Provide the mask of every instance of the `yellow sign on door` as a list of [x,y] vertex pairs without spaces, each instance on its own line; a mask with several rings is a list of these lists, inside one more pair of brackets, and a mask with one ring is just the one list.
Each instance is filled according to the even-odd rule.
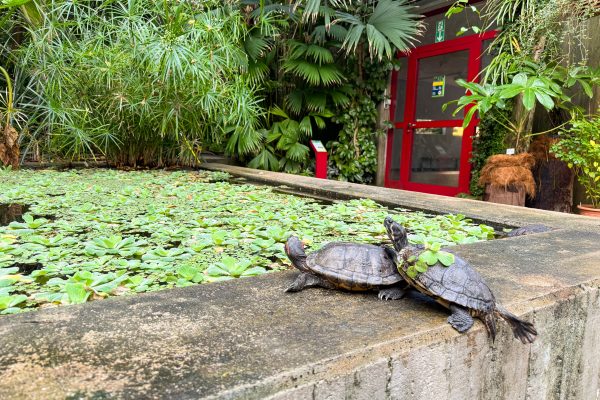
[[439,97],[443,97],[444,96],[445,86],[445,76],[435,76],[434,79],[432,87],[432,97],[434,98]]

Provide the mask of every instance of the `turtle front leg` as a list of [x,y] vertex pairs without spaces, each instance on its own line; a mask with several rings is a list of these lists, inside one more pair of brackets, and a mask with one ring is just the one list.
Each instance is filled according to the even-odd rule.
[[449,307],[452,313],[448,318],[447,321],[451,326],[459,332],[462,333],[466,332],[474,324],[474,320],[466,309],[457,305],[451,304]]
[[296,279],[284,292],[297,292],[309,287],[321,287],[329,289],[335,289],[335,286],[331,283],[322,278],[312,274],[305,273],[301,273]]

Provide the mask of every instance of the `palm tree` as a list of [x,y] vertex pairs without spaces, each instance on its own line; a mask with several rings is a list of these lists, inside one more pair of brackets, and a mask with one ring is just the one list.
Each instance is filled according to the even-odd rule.
[[366,57],[379,60],[392,59],[397,51],[409,51],[414,44],[416,37],[421,33],[422,25],[418,20],[420,16],[413,13],[413,7],[407,4],[407,0],[369,0],[365,1],[357,0],[298,0],[296,4],[300,7],[304,4],[304,19],[314,19],[322,15],[325,21],[325,30],[329,31],[335,26],[342,27],[341,31],[343,36],[341,47],[349,54],[354,54],[357,59],[358,78],[362,79],[364,75],[364,62]]

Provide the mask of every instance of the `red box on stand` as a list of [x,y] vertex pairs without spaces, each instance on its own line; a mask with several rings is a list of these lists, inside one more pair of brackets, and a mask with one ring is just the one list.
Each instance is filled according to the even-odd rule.
[[310,146],[315,154],[315,177],[325,179],[327,179],[327,151],[321,141],[317,140],[310,140]]

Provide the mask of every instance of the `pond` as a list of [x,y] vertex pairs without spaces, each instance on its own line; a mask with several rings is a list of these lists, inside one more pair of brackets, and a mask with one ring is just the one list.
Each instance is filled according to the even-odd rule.
[[368,243],[388,242],[382,222],[386,215],[393,213],[397,221],[408,225],[412,243],[437,242],[447,246],[494,238],[494,228],[475,224],[461,215],[430,216],[423,213],[388,209],[370,200],[357,200],[323,203],[307,198],[277,192],[271,187],[232,182],[227,174],[214,172],[128,172],[112,170],[24,171],[0,171],[0,204],[6,204],[12,213],[0,227],[0,313],[7,314],[21,312],[43,307],[80,303],[110,297],[245,277],[291,268],[282,246],[291,234],[298,235],[312,252],[331,240]]
[[14,221],[23,222],[22,215],[25,214],[29,210],[29,206],[20,204],[0,204],[0,226],[5,226]]

